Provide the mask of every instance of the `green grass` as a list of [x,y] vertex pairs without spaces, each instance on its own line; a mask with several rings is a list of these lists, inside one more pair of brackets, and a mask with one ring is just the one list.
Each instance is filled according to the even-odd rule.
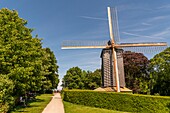
[[13,113],[42,113],[43,110],[49,102],[51,100],[52,94],[43,94],[41,95],[36,97],[36,100],[30,103],[29,104],[28,106],[23,108],[24,107],[16,107],[14,111],[10,112]]
[[65,113],[128,113],[126,112],[122,112],[116,111],[105,109],[99,108],[91,107],[80,105],[73,104],[68,102],[63,101],[64,103],[64,105]]

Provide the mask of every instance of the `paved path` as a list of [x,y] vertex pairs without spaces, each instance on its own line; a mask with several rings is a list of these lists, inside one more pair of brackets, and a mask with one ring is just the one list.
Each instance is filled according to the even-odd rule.
[[56,93],[56,95],[55,93],[51,101],[50,102],[43,111],[42,113],[64,113],[64,108],[63,103],[61,98],[60,93]]

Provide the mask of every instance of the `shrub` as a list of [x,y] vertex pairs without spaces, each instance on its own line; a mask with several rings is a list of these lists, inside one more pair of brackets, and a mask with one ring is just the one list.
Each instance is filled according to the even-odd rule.
[[106,109],[122,111],[129,112],[145,112],[150,113],[154,112],[159,113],[169,113],[170,111],[170,97],[152,96],[145,95],[127,94],[123,93],[107,92],[86,91],[70,90],[64,90],[63,93],[63,100],[66,101],[77,104],[102,108],[106,108]]

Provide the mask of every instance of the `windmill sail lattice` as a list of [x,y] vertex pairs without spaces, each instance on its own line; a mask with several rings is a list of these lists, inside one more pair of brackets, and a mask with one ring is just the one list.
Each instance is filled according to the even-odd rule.
[[[120,40],[118,22],[117,9],[115,8],[112,9],[112,12],[110,7],[108,7],[108,19],[110,35],[110,41],[64,41],[62,45],[62,49],[88,49],[99,48],[103,49],[102,52],[101,56],[102,60],[102,81],[103,87],[116,87],[115,91],[120,92],[120,87],[125,87],[124,71],[123,62],[123,58],[122,56],[123,50],[142,52],[146,52],[148,51],[150,52],[154,50],[160,50],[164,49],[167,45],[167,43],[165,42],[155,42],[133,43],[120,43]],[[152,49],[147,49],[150,48]]]
[[75,41],[71,40],[66,40],[68,41],[64,41],[62,44],[62,49],[79,49],[94,48],[106,48],[107,45],[108,47],[107,42],[109,41],[104,40],[106,41],[89,41],[85,40],[87,41],[83,41],[73,40]]
[[113,21],[112,20],[113,24],[113,34],[115,41],[115,43],[119,43],[120,41],[120,36],[119,32],[118,19],[117,12],[117,8],[112,8],[112,12],[111,13]]

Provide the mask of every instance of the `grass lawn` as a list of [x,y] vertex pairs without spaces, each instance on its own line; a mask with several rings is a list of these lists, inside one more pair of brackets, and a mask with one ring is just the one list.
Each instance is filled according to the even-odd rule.
[[41,95],[36,97],[36,100],[30,103],[29,104],[27,107],[23,108],[24,107],[19,107],[15,108],[15,110],[10,113],[42,113],[43,110],[49,102],[51,100],[52,94],[43,94]]
[[78,105],[67,102],[64,101],[64,105],[65,113],[126,113],[128,112],[123,112],[110,110],[106,109],[98,108],[85,106],[81,105]]

